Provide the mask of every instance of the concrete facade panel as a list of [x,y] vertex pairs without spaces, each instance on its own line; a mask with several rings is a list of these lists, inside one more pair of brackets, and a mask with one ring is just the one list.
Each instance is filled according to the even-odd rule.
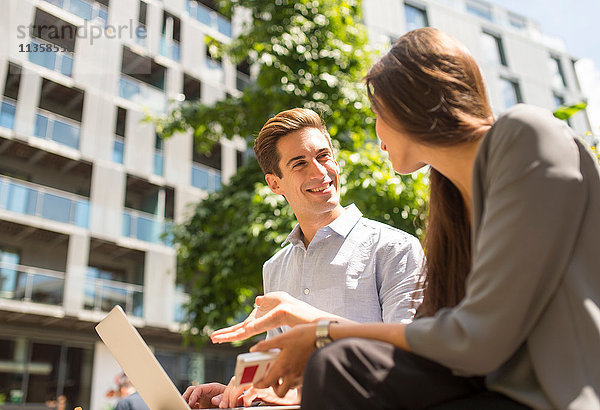
[[125,196],[125,176],[122,167],[108,163],[97,162],[93,169],[91,187],[91,192],[90,231],[96,235],[112,237],[119,237],[121,233],[122,214]]

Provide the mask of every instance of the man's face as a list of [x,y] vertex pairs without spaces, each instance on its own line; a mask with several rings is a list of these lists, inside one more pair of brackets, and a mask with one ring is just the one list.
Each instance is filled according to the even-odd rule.
[[313,128],[306,128],[281,137],[277,143],[277,148],[280,155],[279,166],[282,174],[281,178],[273,174],[267,174],[266,179],[272,191],[285,197],[298,218],[320,214],[331,211],[339,205],[340,195],[340,187],[339,168],[327,139],[320,130]]

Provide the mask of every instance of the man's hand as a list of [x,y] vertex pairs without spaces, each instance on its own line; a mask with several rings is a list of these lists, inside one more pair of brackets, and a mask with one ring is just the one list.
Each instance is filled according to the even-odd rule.
[[252,386],[246,386],[242,387],[233,385],[235,377],[233,377],[224,392],[220,397],[219,408],[239,407],[237,406],[250,407],[255,400],[259,400],[266,403],[274,405],[285,405],[300,404],[300,394],[298,389],[292,389],[283,397],[279,397],[272,388],[262,389],[258,389]]
[[304,371],[306,363],[315,349],[315,340],[316,324],[306,324],[297,326],[283,334],[267,340],[259,342],[250,349],[251,352],[260,351],[267,351],[270,349],[277,348],[281,350],[277,357],[263,378],[263,379],[256,383],[254,388],[261,389],[272,387],[279,397],[284,397],[291,388],[301,385]]
[[255,302],[255,308],[251,313],[243,322],[230,327],[224,328],[216,331],[211,334],[211,339],[213,343],[222,343],[243,340],[271,329],[286,325],[291,327],[301,324],[309,323],[320,319],[327,318],[348,322],[347,320],[320,310],[291,296],[285,292],[277,291],[279,292],[270,292],[263,296],[256,297]]
[[193,386],[189,386],[183,394],[183,399],[187,402],[191,409],[217,408],[221,400],[221,395],[225,392],[226,386],[220,383],[209,383]]
[[244,390],[248,387],[242,387],[234,385],[235,381],[235,375],[230,380],[229,384],[226,387],[222,395],[216,400],[219,407],[222,408],[237,407],[239,406],[238,401],[244,393]]
[[285,397],[278,397],[271,388],[265,389],[257,389],[252,386],[246,386],[242,387],[234,385],[235,381],[235,375],[230,381],[223,393],[213,398],[212,403],[220,408],[226,408],[243,406],[248,408],[257,399],[270,404],[279,405],[283,405],[300,404],[300,398],[298,389],[291,389]]

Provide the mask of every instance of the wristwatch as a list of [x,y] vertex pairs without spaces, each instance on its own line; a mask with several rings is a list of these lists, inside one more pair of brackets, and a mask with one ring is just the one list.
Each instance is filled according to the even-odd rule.
[[333,341],[330,336],[329,331],[329,325],[332,323],[338,323],[337,321],[329,320],[321,320],[317,322],[315,344],[316,348],[321,348]]

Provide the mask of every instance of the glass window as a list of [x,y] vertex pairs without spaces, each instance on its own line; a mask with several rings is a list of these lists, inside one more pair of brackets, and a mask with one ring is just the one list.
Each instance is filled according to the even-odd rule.
[[144,1],[140,1],[139,5],[139,9],[138,20],[141,24],[145,26],[146,25],[147,13],[147,3]]
[[163,176],[164,172],[164,157],[161,151],[156,151],[154,155],[153,162],[153,170],[154,174],[159,176]]
[[164,144],[164,140],[157,134],[155,134],[155,151],[153,161],[153,171],[155,175],[162,176],[164,171],[164,158],[163,154]]
[[492,8],[490,4],[474,0],[469,0],[466,4],[466,9],[469,13],[487,20],[493,21]]
[[205,63],[206,73],[207,79],[208,78],[215,82],[224,82],[224,76],[221,57],[213,55],[212,49],[218,46],[218,42],[210,39],[206,46]]
[[59,367],[61,356],[61,346],[57,345],[41,343],[32,343],[31,352],[31,358],[28,366],[29,376],[27,394],[27,403],[43,403],[57,398]]
[[71,199],[49,193],[42,193],[42,204],[41,215],[45,218],[64,223],[69,223],[71,219]]
[[14,102],[8,101],[0,101],[0,127],[4,127],[9,129],[13,129],[14,125],[14,121],[16,113],[16,106]]
[[123,282],[127,282],[126,275],[125,271],[121,270],[111,269],[105,267],[101,268],[93,266],[89,266],[86,271],[86,275],[88,278],[101,279]]
[[189,75],[184,73],[183,80],[183,92],[186,101],[195,101],[200,100],[201,96],[201,92],[202,86],[201,82],[195,78]]
[[121,107],[117,107],[117,113],[115,127],[115,134],[122,137],[125,137],[126,124],[127,116],[127,110]]
[[35,274],[30,277],[31,285],[31,294],[30,299],[32,302],[56,305],[58,306],[62,304],[63,298],[64,278],[41,274]]
[[23,408],[58,408],[68,409],[77,406],[88,408],[91,390],[91,377],[93,357],[93,352],[91,348],[77,348],[58,343],[43,343],[31,341],[21,337],[16,339],[0,339],[0,396],[6,404],[14,404],[27,403]]
[[162,137],[157,133],[155,135],[155,150],[158,151],[162,152],[163,150],[164,141]]
[[428,22],[427,14],[425,9],[417,6],[405,3],[404,6],[405,16],[407,28],[407,31],[415,30],[416,29],[426,27],[429,25]]
[[26,341],[22,339],[14,340],[8,340],[0,339],[0,362],[4,363],[4,366],[0,367],[0,396],[3,396],[5,403],[12,403],[17,404],[23,402],[24,386],[24,373],[28,354]]
[[519,103],[523,102],[522,99],[519,85],[517,81],[504,78],[500,78],[501,84],[502,96],[505,110]]
[[205,190],[209,190],[209,178],[210,176],[208,171],[205,168],[194,165],[192,167],[192,173],[191,182],[192,186]]
[[485,31],[483,31],[481,35],[481,39],[482,47],[486,61],[491,64],[499,65],[508,66],[501,37],[498,36]]
[[5,97],[8,97],[14,100],[17,100],[19,91],[21,75],[22,70],[20,66],[9,62],[5,83],[4,94]]
[[20,258],[18,253],[3,249],[0,249],[0,297],[9,299],[13,299],[15,295],[15,291],[17,283],[18,272],[16,266],[19,264]]
[[113,162],[121,164],[125,163],[124,162],[124,138],[117,136],[116,136],[114,141],[113,150]]
[[245,152],[243,151],[236,150],[236,168],[238,169],[244,165],[245,163]]
[[209,153],[203,154],[199,153],[194,142],[193,149],[193,162],[205,165],[214,169],[221,170],[221,159],[222,155],[221,150],[221,144],[217,143],[214,145]]
[[519,29],[524,29],[526,26],[526,19],[523,17],[513,13],[509,12],[508,15],[509,24],[513,27]]
[[89,409],[89,400],[91,396],[91,373],[93,358],[93,353],[92,349],[88,349],[72,347],[68,347],[66,354],[66,361],[63,386],[63,394],[67,401],[66,409],[70,409],[76,406],[80,406],[85,409]]
[[565,76],[561,61],[559,57],[555,56],[550,56],[549,61],[548,59],[549,68],[551,72],[552,76],[552,87],[560,89],[565,88],[567,85]]

